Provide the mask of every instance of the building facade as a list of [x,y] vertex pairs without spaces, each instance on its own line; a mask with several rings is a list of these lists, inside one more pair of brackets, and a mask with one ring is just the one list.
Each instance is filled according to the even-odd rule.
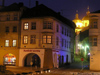
[[93,70],[100,70],[100,64],[99,66],[100,60],[99,62],[100,51],[100,47],[99,49],[100,45],[100,39],[99,41],[100,37],[100,32],[99,34],[100,25],[99,27],[100,21],[100,10],[92,13],[90,13],[90,21],[89,19],[90,22],[89,35],[90,49],[90,69]]
[[0,51],[1,49],[0,56],[0,65],[14,65],[18,66],[19,64],[19,55],[20,41],[20,19],[22,12],[22,11],[24,8],[23,3],[18,3],[20,4],[14,3],[6,7],[2,7],[0,10]]
[[[10,63],[7,65],[14,63],[15,66],[35,66],[43,68],[50,68],[57,67],[57,68],[62,65],[69,62],[70,64],[73,60],[74,56],[74,36],[75,32],[74,31],[75,27],[73,22],[65,18],[58,13],[55,12],[49,8],[43,5],[44,4],[38,5],[38,2],[36,2],[36,6],[32,8],[27,9],[27,11],[23,11],[22,7],[21,9],[18,15],[19,15],[19,20],[17,21],[1,21],[0,28],[2,28],[1,31],[0,32],[2,32],[0,38],[1,51],[0,57],[3,59],[0,59],[1,63],[0,61],[0,64]],[[4,28],[10,31],[6,33],[4,29],[3,28]],[[16,29],[15,25],[16,27],[17,25],[17,31],[15,32],[12,31]],[[11,11],[12,14],[15,14],[13,13],[15,12]],[[8,13],[8,11],[5,12]],[[7,47],[4,46],[8,45],[7,46]],[[13,29],[8,29],[11,28]],[[15,47],[12,46],[14,45]],[[7,16],[8,18],[8,15]]]

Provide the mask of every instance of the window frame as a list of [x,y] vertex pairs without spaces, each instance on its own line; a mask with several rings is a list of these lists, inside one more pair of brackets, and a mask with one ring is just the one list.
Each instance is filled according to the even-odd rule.
[[[24,22],[23,27],[23,30],[29,30],[29,23],[28,22]],[[27,27],[28,25],[28,29],[25,29],[24,27],[26,26],[24,24],[27,23],[28,23]]]
[[[43,21],[43,29],[53,29],[53,22],[51,21]],[[52,24],[49,24],[50,23]]]
[[[17,46],[17,39],[16,42],[14,42],[13,41],[15,40],[12,40],[12,41],[13,44],[12,43],[12,47],[16,47]],[[14,43],[16,43],[16,46],[13,45]]]
[[[36,37],[36,35],[30,35],[30,44],[36,44]],[[31,42],[32,38],[32,36],[33,36],[35,36],[35,38],[33,37],[33,40],[34,41],[35,40],[35,42],[33,42]]]
[[[5,46],[5,47],[9,47],[10,42],[8,39],[9,42],[6,42],[7,40],[5,40]],[[8,43],[8,46],[6,46],[6,43]]]
[[[44,35],[42,36],[42,42],[43,44],[52,44],[52,39],[52,35]],[[48,43],[48,40],[47,36],[51,36],[51,42],[50,40],[51,43]],[[43,43],[44,39],[47,41],[44,43],[44,41]],[[43,37],[44,36],[46,36],[46,38],[44,38]]]
[[[23,35],[23,44],[28,44],[28,35]],[[27,36],[27,43],[24,42],[24,36]]]

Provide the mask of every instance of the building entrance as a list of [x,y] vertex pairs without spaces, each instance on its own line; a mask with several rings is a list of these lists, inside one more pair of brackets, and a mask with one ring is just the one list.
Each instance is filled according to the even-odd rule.
[[27,55],[26,56],[24,62],[24,66],[30,66],[37,67],[35,66],[40,67],[41,61],[40,63],[40,58],[37,54],[31,53]]

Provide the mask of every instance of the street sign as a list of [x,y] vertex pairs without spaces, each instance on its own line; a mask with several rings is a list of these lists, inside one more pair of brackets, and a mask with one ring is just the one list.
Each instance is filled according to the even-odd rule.
[[84,58],[81,58],[81,61],[84,61]]

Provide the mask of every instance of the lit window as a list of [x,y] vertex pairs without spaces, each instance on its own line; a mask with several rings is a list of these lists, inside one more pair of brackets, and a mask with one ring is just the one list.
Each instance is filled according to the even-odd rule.
[[28,30],[28,23],[24,23],[24,30]]
[[51,43],[51,41],[52,37],[48,35],[49,36],[43,36],[43,43]]
[[52,29],[52,27],[53,23],[48,21],[44,21],[43,24],[43,29]]
[[37,29],[36,28],[36,22],[32,22],[31,25],[31,30]]
[[28,36],[25,35],[24,38],[23,42],[24,40],[24,44],[27,44],[28,42]]
[[6,27],[5,32],[9,32],[9,27]]
[[16,40],[13,40],[13,47],[17,46],[16,45]]
[[30,40],[31,38],[30,42],[31,44],[35,44],[36,42],[36,35],[31,35],[31,36]]
[[8,47],[9,45],[9,40],[5,40],[5,46]]
[[15,55],[11,54],[10,52],[8,55],[7,53],[4,57],[4,62],[2,62],[6,65],[16,65],[16,59]]
[[51,43],[51,36],[47,36],[47,43]]
[[46,43],[46,36],[43,36],[43,43]]

